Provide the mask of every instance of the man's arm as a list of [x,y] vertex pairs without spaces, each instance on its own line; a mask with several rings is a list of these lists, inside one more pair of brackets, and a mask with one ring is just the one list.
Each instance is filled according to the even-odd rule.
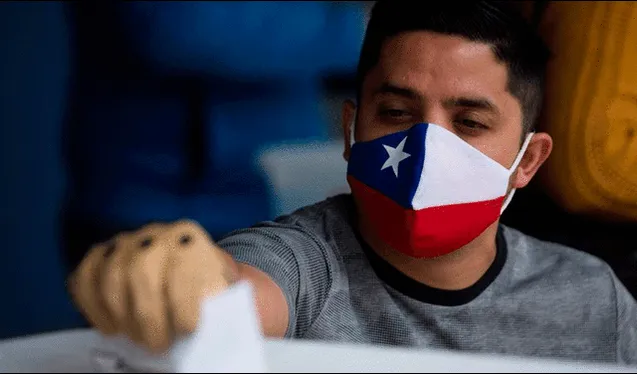
[[331,2],[262,2],[258,1],[210,2],[128,2],[120,4],[119,11],[126,29],[135,49],[154,67],[163,72],[206,74],[240,80],[263,79],[276,79],[332,71],[349,73],[354,71],[364,34],[365,4],[336,5]]
[[274,223],[267,223],[259,226],[238,231],[216,243],[230,255],[238,266],[240,278],[248,280],[255,286],[257,298],[257,305],[265,335],[273,337],[293,337],[301,335],[307,330],[323,308],[331,286],[333,268],[327,248],[297,226]]
[[637,365],[637,303],[619,279],[613,276],[617,301],[617,325],[618,339],[617,354],[618,364]]
[[123,335],[155,352],[164,352],[180,336],[191,333],[197,328],[202,300],[226,289],[239,279],[250,281],[255,289],[256,303],[264,333],[270,337],[298,336],[303,334],[322,309],[331,285],[331,275],[327,247],[297,226],[272,223],[236,232],[217,243],[194,221],[183,220],[170,223],[152,223],[132,232],[122,232],[106,242],[94,245],[68,280],[69,290],[77,306],[92,325],[105,335]]
[[254,267],[243,264],[237,264],[238,266],[240,279],[249,281],[255,289],[255,301],[263,333],[266,337],[281,338],[285,337],[290,323],[289,309],[284,292],[275,282],[270,276]]

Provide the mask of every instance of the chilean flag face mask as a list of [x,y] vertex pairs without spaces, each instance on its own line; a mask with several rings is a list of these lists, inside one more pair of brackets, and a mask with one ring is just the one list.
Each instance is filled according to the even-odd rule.
[[348,164],[348,182],[358,205],[378,237],[393,248],[409,256],[417,258],[432,258],[448,254],[471,242],[498,219],[512,198],[514,189],[506,196],[510,176],[516,169],[529,144],[533,134],[528,135],[511,169],[507,169],[441,126],[426,123],[416,125],[406,131],[395,133],[370,141],[353,143]]

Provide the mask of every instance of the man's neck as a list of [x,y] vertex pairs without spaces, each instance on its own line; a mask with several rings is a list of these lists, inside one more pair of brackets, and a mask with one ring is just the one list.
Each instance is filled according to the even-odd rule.
[[496,222],[489,227],[477,238],[465,246],[450,254],[432,259],[416,259],[403,254],[393,249],[378,239],[371,229],[361,219],[359,227],[362,236],[376,253],[401,272],[413,279],[430,287],[446,290],[458,290],[467,288],[475,284],[486,272],[493,263],[496,255],[496,238],[498,222]]

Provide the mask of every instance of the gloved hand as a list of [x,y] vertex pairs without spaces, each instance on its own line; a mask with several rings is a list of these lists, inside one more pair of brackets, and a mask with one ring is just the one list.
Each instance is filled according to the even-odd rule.
[[230,286],[238,277],[237,265],[226,252],[219,248],[198,224],[190,221],[181,221],[170,224],[150,224],[135,232],[121,233],[107,242],[93,247],[69,279],[69,289],[74,301],[85,316],[104,335],[122,334],[129,337],[132,341],[157,353],[165,351],[177,339],[194,331],[198,323],[201,303],[205,297],[217,294]]

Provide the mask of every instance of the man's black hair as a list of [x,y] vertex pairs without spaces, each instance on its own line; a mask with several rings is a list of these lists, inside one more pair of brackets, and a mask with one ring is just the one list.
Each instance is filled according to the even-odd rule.
[[373,7],[359,61],[357,75],[357,86],[359,102],[363,82],[367,74],[378,62],[382,46],[387,39],[405,32],[418,31],[427,31],[463,37],[472,41],[482,42],[491,45],[497,59],[506,64],[508,71],[508,91],[519,100],[522,108],[524,133],[532,130],[538,118],[542,103],[544,90],[544,74],[550,54],[549,50],[531,26],[518,11],[504,1],[474,1],[460,2],[440,0],[427,1],[380,0]]

